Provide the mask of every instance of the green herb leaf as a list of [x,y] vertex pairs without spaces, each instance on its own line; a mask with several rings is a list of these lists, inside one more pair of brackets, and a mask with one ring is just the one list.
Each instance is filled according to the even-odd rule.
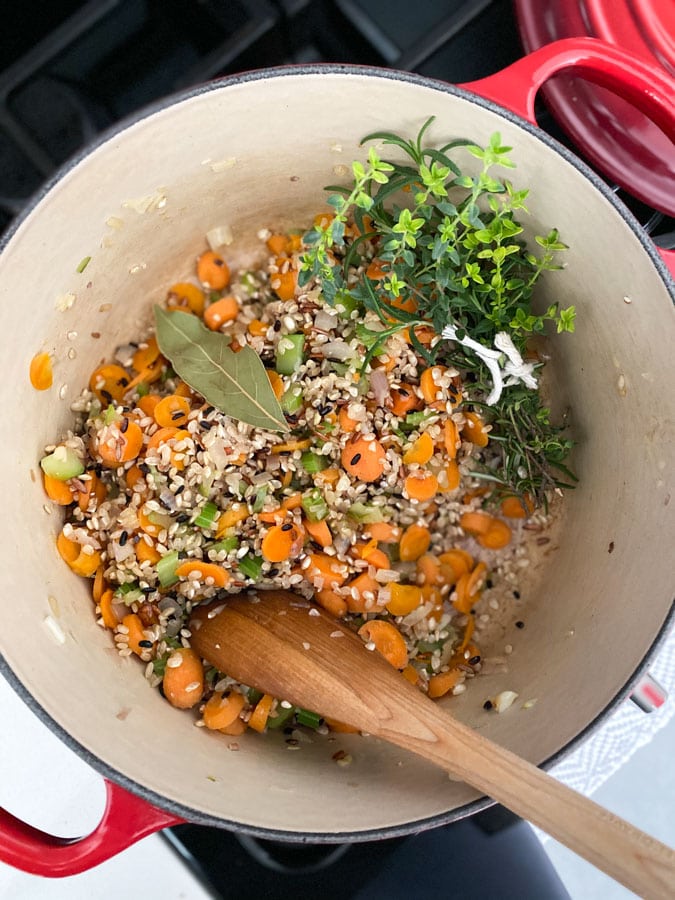
[[253,426],[275,431],[287,431],[288,427],[260,357],[251,347],[245,347],[236,353],[229,348],[229,336],[208,330],[195,315],[179,312],[168,313],[155,305],[156,336],[161,353],[169,359],[176,372],[188,385],[225,414]]

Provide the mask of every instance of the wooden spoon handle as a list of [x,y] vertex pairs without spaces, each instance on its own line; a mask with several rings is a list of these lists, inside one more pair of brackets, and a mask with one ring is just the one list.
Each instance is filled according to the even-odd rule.
[[[643,898],[672,898],[675,894],[675,853],[669,848],[586,797],[569,788],[541,770],[445,714],[425,698],[420,717],[414,715],[398,720],[395,732],[383,728],[380,737],[416,753],[445,768],[543,830]],[[434,739],[419,737],[420,721],[434,733]]]
[[241,682],[353,726],[421,756],[452,773],[539,827],[645,899],[675,896],[675,854],[669,848],[455,719],[404,679],[378,653],[365,651],[363,642],[343,624],[285,591],[265,591],[258,603],[243,598],[209,607],[198,607],[192,618],[192,647],[221,671],[226,672]]

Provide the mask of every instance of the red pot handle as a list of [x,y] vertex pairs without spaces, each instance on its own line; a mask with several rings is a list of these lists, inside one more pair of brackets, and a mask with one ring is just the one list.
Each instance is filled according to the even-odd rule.
[[146,836],[171,825],[181,824],[184,820],[160,809],[106,779],[106,805],[101,821],[92,833],[79,839],[57,838],[27,824],[0,808],[0,859],[5,863],[32,874],[48,877],[61,877],[73,875],[97,866]]
[[[458,85],[462,88],[492,101],[536,125],[534,106],[537,92],[548,79],[562,71],[584,76],[587,80],[610,90],[631,103],[658,125],[671,140],[675,143],[675,80],[662,70],[635,56],[597,38],[586,37],[564,39],[546,44],[497,73],[480,80]],[[671,274],[675,277],[675,251],[658,249]]]

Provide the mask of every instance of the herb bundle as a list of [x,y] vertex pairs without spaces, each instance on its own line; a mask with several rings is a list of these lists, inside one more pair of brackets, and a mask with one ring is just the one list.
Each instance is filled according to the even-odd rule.
[[[526,213],[527,190],[516,190],[508,179],[496,177],[493,170],[515,168],[497,133],[484,148],[468,140],[455,140],[437,149],[422,143],[433,117],[429,118],[412,141],[387,131],[368,134],[361,143],[376,140],[403,150],[405,162],[383,160],[371,145],[366,163],[352,163],[353,184],[327,187],[334,215],[319,221],[303,238],[306,245],[299,280],[301,287],[316,278],[328,303],[373,313],[382,327],[357,326],[357,336],[366,348],[364,368],[374,356],[384,353],[387,338],[404,328],[422,363],[455,366],[463,375],[465,400],[478,409],[492,428],[489,438],[497,444],[497,457],[475,474],[495,483],[500,491],[530,494],[545,504],[548,489],[569,486],[575,479],[564,463],[573,443],[551,422],[549,409],[543,406],[532,373],[540,364],[522,364],[531,337],[544,333],[547,323],[555,323],[558,332],[574,332],[575,309],[552,304],[541,314],[532,310],[533,291],[543,272],[560,269],[559,254],[567,249],[556,229],[535,237],[538,253],[527,247],[517,213]],[[480,161],[478,174],[463,174],[453,156],[461,151]],[[505,373],[505,389],[491,390]],[[421,340],[427,329],[433,330],[433,340]],[[377,271],[369,264],[375,246]],[[513,364],[500,371],[505,354]]]

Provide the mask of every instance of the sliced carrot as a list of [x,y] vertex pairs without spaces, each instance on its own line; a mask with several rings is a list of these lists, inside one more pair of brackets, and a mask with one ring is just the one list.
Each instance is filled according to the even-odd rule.
[[396,627],[387,621],[374,619],[366,622],[359,628],[358,633],[365,641],[373,643],[380,654],[393,666],[398,669],[404,669],[408,661],[407,647],[403,637]]
[[[290,266],[286,271],[274,273],[270,276],[270,285],[280,300],[287,301],[294,298],[297,288],[298,271]],[[280,269],[284,266],[287,260],[283,257],[277,258],[277,265]]]
[[458,685],[463,677],[463,672],[459,669],[451,669],[445,672],[439,673],[430,677],[428,685],[428,696],[433,699],[441,697],[449,692]]
[[403,461],[406,465],[414,464],[425,465],[432,457],[435,449],[433,439],[426,431],[417,438],[409,449],[404,452]]
[[128,646],[134,653],[140,656],[147,648],[143,647],[140,642],[147,640],[144,633],[143,623],[138,615],[133,612],[123,617],[122,623],[127,629]]
[[140,508],[137,515],[139,526],[142,530],[151,537],[158,537],[161,532],[168,526],[161,521],[155,522],[150,518],[150,514],[146,513],[144,507]]
[[53,383],[53,376],[51,358],[47,352],[37,353],[32,359],[29,368],[29,376],[32,387],[40,392],[49,389]]
[[98,602],[102,620],[105,626],[113,631],[121,621],[115,612],[113,607],[114,597],[114,593],[112,589],[107,589],[101,596]]
[[409,412],[420,409],[422,405],[422,400],[416,395],[413,385],[402,384],[399,388],[391,391],[391,409],[393,414],[398,417],[403,417]]
[[465,513],[460,516],[459,524],[462,529],[474,535],[481,535],[486,533],[489,529],[493,520],[492,516],[486,513],[475,511],[477,512],[469,512]]
[[386,543],[397,543],[401,537],[401,528],[384,521],[382,522],[372,523],[366,526],[367,530],[371,537],[379,542]]
[[230,271],[228,266],[222,256],[214,251],[209,250],[204,252],[198,257],[196,269],[197,277],[202,284],[215,291],[219,291],[226,287],[229,283],[230,277]]
[[369,483],[376,481],[384,475],[386,454],[383,445],[376,439],[366,440],[361,436],[357,436],[349,441],[342,451],[341,456],[341,462],[343,467],[352,477],[364,482]]
[[187,422],[190,411],[190,404],[186,398],[175,394],[162,398],[156,405],[153,411],[153,415],[155,420],[160,427],[178,427],[183,425]]
[[310,447],[312,442],[310,438],[287,441],[272,446],[272,447],[270,452],[275,455],[286,453],[292,453],[298,450],[302,451]]
[[154,566],[161,559],[161,555],[154,546],[142,539],[138,541],[136,548],[136,557],[139,563],[147,562]]
[[425,605],[433,603],[427,614],[426,619],[430,620],[434,619],[437,624],[439,622],[444,610],[443,598],[437,586],[428,584],[421,586],[423,601]]
[[407,475],[404,482],[404,488],[406,493],[409,498],[423,502],[432,499],[438,491],[439,486],[437,477],[430,472],[421,470],[417,470]]
[[225,587],[231,579],[230,574],[221,565],[200,560],[186,560],[176,567],[175,574],[180,578],[186,578],[195,573],[200,573],[197,580],[204,583],[208,579],[212,579],[215,586],[220,587]]
[[216,301],[208,306],[205,311],[203,316],[204,322],[211,330],[218,331],[222,325],[232,321],[238,316],[240,309],[238,300],[233,296],[229,295]]
[[297,556],[302,549],[304,537],[304,529],[296,523],[288,522],[283,524],[272,526],[267,532],[262,540],[261,551],[264,558],[270,562],[280,562]]
[[266,245],[271,254],[278,256],[283,255],[286,251],[289,243],[287,235],[279,234],[273,234],[266,240]]
[[74,502],[73,493],[68,483],[50,476],[43,473],[43,479],[44,489],[48,497],[54,502],[59,505],[67,506]]
[[391,569],[391,562],[387,554],[379,548],[373,548],[363,557],[368,563],[370,565],[377,569]]
[[338,416],[338,420],[341,430],[346,433],[350,433],[356,430],[359,424],[359,421],[351,418],[348,413],[348,406],[343,406],[340,410]]
[[232,724],[240,715],[246,704],[246,699],[242,693],[233,691],[228,693],[216,692],[211,696],[204,707],[203,716],[205,726],[212,730],[220,730]]
[[78,558],[80,551],[80,545],[76,542],[71,540],[61,531],[57,537],[56,542],[57,550],[64,561],[70,565],[73,562]]
[[503,515],[509,518],[513,518],[520,519],[525,518],[534,511],[534,504],[530,495],[526,494],[522,498],[514,496],[506,497],[501,503],[501,511]]
[[156,337],[152,336],[145,342],[145,345],[136,350],[132,357],[132,366],[135,371],[139,373],[145,370],[150,366],[157,361],[161,354]]
[[392,583],[390,587],[390,595],[391,599],[386,603],[387,610],[394,616],[403,616],[407,615],[422,604],[423,597],[423,593],[420,587],[416,585],[409,585],[396,583]]
[[512,536],[512,532],[510,527],[506,523],[494,517],[487,532],[478,536],[477,540],[480,545],[486,548],[495,550],[504,548],[510,543]]
[[160,401],[160,396],[156,394],[148,394],[139,398],[136,405],[141,409],[145,416],[150,416],[154,417],[154,409]]
[[[374,612],[379,609],[378,598],[379,591],[381,586],[377,581],[366,572],[362,572],[345,585],[350,589],[350,593],[345,596],[346,601],[349,612],[354,613]],[[359,593],[357,598],[351,593],[352,589]],[[366,594],[373,595],[368,597],[364,596]]]
[[483,586],[487,572],[487,565],[483,562],[479,562],[472,571],[467,582],[467,589],[470,595],[472,595],[481,590]]
[[480,416],[474,412],[467,412],[465,415],[465,422],[462,433],[462,436],[478,447],[484,447],[488,445],[489,437],[485,424]]
[[467,587],[469,582],[470,574],[465,572],[458,580],[454,590],[455,596],[451,604],[460,612],[466,615],[469,615],[473,606],[480,597],[480,591],[474,594],[470,594]]
[[332,487],[336,485],[340,477],[340,470],[336,468],[329,468],[317,473],[314,478],[316,484],[326,484]]
[[465,551],[458,549],[452,549],[439,555],[439,560],[442,565],[451,567],[453,574],[453,582],[472,569],[474,565],[473,557]]
[[453,460],[456,458],[459,440],[459,433],[455,422],[451,419],[447,419],[444,424],[444,445],[449,458]]
[[415,686],[419,686],[420,680],[420,676],[418,670],[412,664],[408,664],[402,672],[403,677],[408,681]]
[[283,499],[281,504],[281,508],[286,511],[290,511],[302,507],[303,495],[301,492],[296,492]]
[[238,736],[244,733],[247,729],[247,725],[240,716],[229,725],[219,730],[221,733],[233,736]]
[[318,604],[331,614],[337,618],[343,617],[347,612],[347,603],[345,598],[335,593],[335,591],[329,588],[325,588],[315,592],[314,599]]
[[[307,554],[310,562],[309,566],[304,570],[305,577],[319,589],[326,588],[333,588],[343,585],[347,577],[346,568],[346,564],[341,562],[325,553],[319,552]],[[320,580],[321,584],[317,584]]]
[[99,603],[100,600],[104,592],[108,587],[105,579],[105,568],[102,563],[96,570],[92,587],[92,597],[95,603]]
[[121,402],[130,385],[130,378],[126,370],[119,365],[107,364],[96,368],[89,378],[89,388],[105,407],[112,402]]
[[324,548],[332,545],[333,538],[328,525],[324,519],[318,522],[303,521],[304,527],[306,531],[314,541]]
[[252,336],[259,337],[265,337],[270,326],[258,319],[254,319],[249,322],[247,329]]
[[167,305],[169,309],[176,309],[183,310],[188,309],[197,315],[201,316],[203,312],[205,303],[205,293],[198,287],[191,283],[181,283],[173,284],[169,289],[167,300]]
[[367,277],[371,280],[381,280],[389,274],[388,267],[386,270],[384,266],[389,267],[390,263],[382,263],[382,261],[378,259],[373,259],[370,263],[366,271]]
[[422,584],[437,584],[441,582],[441,571],[439,558],[433,554],[425,553],[417,559],[416,565],[418,580]]
[[228,530],[249,517],[250,513],[248,506],[244,503],[235,503],[228,509],[223,512],[218,519],[216,533],[216,537],[218,540],[222,538]]
[[248,721],[248,726],[254,730],[260,733],[265,731],[270,713],[275,700],[273,696],[269,694],[264,694],[262,698],[257,703]]
[[146,486],[145,475],[137,464],[135,464],[125,472],[125,482],[128,489],[133,491],[137,484],[143,490]]
[[97,551],[90,553],[85,552],[84,547],[81,547],[78,555],[76,559],[68,563],[72,571],[76,574],[86,578],[93,576],[98,568],[101,564],[101,554]]
[[315,228],[323,231],[327,230],[334,219],[334,213],[330,212],[323,213],[320,213],[315,216],[313,222]]
[[406,297],[402,295],[397,298],[390,299],[389,302],[392,307],[411,313],[417,313],[418,305],[415,299],[410,296]]
[[[97,452],[106,466],[117,467],[123,463],[137,458],[143,446],[144,435],[139,425],[125,417],[120,424],[116,423],[110,426],[105,426],[99,434],[104,434],[104,440],[97,443]],[[109,447],[108,440],[114,440],[114,447]]]
[[460,486],[461,476],[456,460],[449,460],[444,468],[439,470],[433,469],[438,479],[438,491],[441,493],[448,493],[454,491]]
[[202,662],[197,653],[189,648],[180,648],[173,651],[168,659],[163,679],[163,690],[167,700],[175,707],[185,709],[193,707],[200,702],[204,691],[204,670]]
[[441,398],[440,396],[444,393],[439,383],[441,378],[447,370],[444,366],[433,366],[426,369],[421,373],[420,380],[420,389],[424,399],[428,403],[432,403]]
[[425,526],[413,524],[406,528],[402,535],[400,540],[399,551],[400,560],[403,562],[415,561],[426,552],[429,548],[431,540],[431,535],[429,529]]
[[276,398],[280,399],[284,392],[284,383],[279,373],[272,369],[267,369],[267,375]]
[[465,629],[462,641],[458,648],[458,651],[463,653],[467,648],[475,629],[475,617],[470,615],[467,619],[467,623]]

